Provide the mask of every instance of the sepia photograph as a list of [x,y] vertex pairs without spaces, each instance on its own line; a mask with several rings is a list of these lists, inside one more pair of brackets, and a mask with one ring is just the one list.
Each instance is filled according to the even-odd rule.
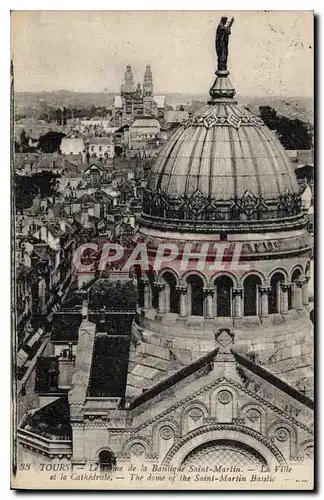
[[11,12],[10,92],[11,152],[11,480],[11,489],[86,490],[179,490],[314,491],[314,11],[136,10],[16,10]]

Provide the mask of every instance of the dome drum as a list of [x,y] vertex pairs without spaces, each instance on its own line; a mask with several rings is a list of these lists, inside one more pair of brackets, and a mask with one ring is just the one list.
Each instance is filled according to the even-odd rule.
[[205,196],[198,190],[191,195],[184,194],[179,197],[168,196],[165,192],[146,190],[144,196],[142,222],[157,219],[162,219],[170,224],[185,223],[200,223],[207,229],[215,229],[215,224],[228,225],[228,231],[232,225],[237,226],[237,221],[241,224],[255,225],[256,227],[266,220],[269,224],[280,219],[286,219],[298,225],[306,222],[301,207],[301,198],[298,194],[287,191],[277,199],[267,201],[265,198],[256,196],[248,189],[241,198],[237,198],[227,201],[217,201],[209,196]]

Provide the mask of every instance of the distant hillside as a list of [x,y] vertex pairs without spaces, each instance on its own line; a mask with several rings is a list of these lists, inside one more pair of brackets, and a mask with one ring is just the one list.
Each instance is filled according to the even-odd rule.
[[37,117],[37,114],[43,109],[47,107],[73,107],[88,108],[92,106],[100,107],[101,106],[106,106],[107,108],[111,108],[113,103],[114,94],[109,92],[93,93],[82,93],[65,90],[58,90],[60,91],[40,92],[16,92],[14,96],[15,103],[15,113],[21,115],[25,115],[29,117]]
[[[115,93],[108,92],[88,93],[74,92],[66,90],[58,90],[60,91],[42,92],[15,92],[15,112],[19,115],[24,115],[36,118],[40,111],[47,107],[79,107],[87,108],[93,106],[112,108]],[[278,114],[291,118],[298,118],[312,125],[314,124],[313,109],[313,102],[311,98],[295,97],[284,98],[276,97],[255,97],[237,96],[239,101],[242,105],[247,106],[254,114],[259,114],[259,106],[270,106],[276,110]],[[166,102],[175,109],[179,105],[190,106],[193,101],[204,103],[208,100],[208,94],[195,94],[171,93],[166,95]]]
[[248,97],[247,98],[239,99],[241,104],[249,108],[252,113],[259,114],[259,106],[269,106],[273,108],[281,115],[293,119],[297,118],[308,123],[313,126],[314,124],[314,119],[313,100],[310,98],[294,97],[282,99],[283,98],[267,98],[265,99],[260,97],[252,99]]
[[[313,126],[314,120],[313,100],[311,98],[295,97],[284,98],[278,97],[254,97],[237,95],[236,98],[240,104],[247,107],[255,114],[259,115],[259,106],[269,106],[275,109],[278,114],[292,119],[297,118],[308,123]],[[205,104],[209,97],[208,94],[179,94],[168,94],[166,99],[168,104],[175,108],[181,105],[189,105],[194,101],[199,101]]]

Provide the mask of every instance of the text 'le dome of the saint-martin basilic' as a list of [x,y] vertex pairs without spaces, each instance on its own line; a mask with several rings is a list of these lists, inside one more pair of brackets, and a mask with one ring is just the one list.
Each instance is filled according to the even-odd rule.
[[186,221],[187,229],[193,222],[195,229],[200,226],[208,230],[217,226],[233,227],[236,221],[251,228],[255,225],[281,219],[291,220],[291,225],[299,224],[303,218],[299,190],[293,167],[284,149],[279,141],[258,116],[254,115],[235,101],[235,90],[230,80],[227,65],[229,35],[234,19],[227,23],[227,18],[222,18],[217,30],[215,43],[218,62],[215,81],[210,91],[210,99],[207,104],[176,130],[163,147],[151,171],[144,198],[144,207],[141,220],[144,225],[148,224],[152,227],[155,222],[164,220],[165,228],[178,227],[177,221]]

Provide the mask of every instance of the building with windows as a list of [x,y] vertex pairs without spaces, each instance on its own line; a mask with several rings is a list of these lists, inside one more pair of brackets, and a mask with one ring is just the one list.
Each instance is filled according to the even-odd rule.
[[159,141],[159,136],[161,127],[158,119],[146,116],[141,117],[143,118],[136,118],[132,124],[129,128],[129,148],[143,150],[143,143],[150,143],[150,141]]
[[60,146],[60,150],[63,155],[78,155],[84,153],[85,149],[85,146],[83,138],[73,135],[69,136],[67,136],[62,139]]
[[91,157],[95,157],[101,159],[107,158],[113,159],[115,154],[114,149],[114,145],[113,141],[112,136],[108,137],[90,137],[85,139],[86,148],[87,154]]
[[135,88],[133,75],[131,66],[128,65],[125,72],[124,82],[121,86],[121,90],[120,95],[115,96],[113,113],[115,124],[115,126],[120,127],[132,123],[136,117],[149,116],[154,116],[162,119],[164,115],[165,96],[154,94],[153,78],[152,73],[151,66],[147,65],[145,70],[142,87],[139,82]]

